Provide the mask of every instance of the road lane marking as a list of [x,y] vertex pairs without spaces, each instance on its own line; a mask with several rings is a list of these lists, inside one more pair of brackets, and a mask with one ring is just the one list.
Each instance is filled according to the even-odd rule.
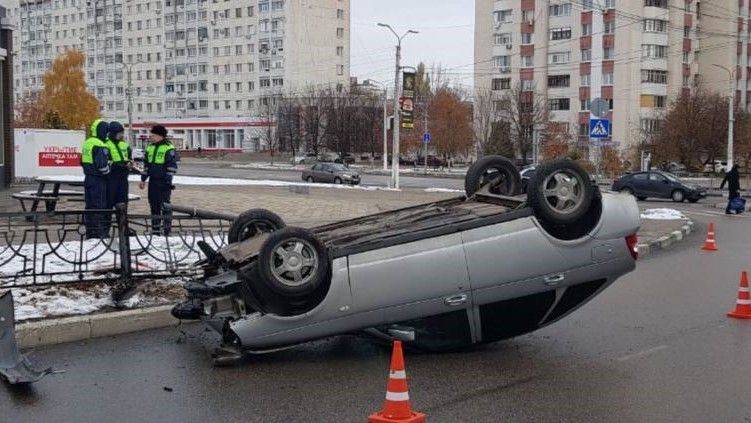
[[667,349],[669,347],[666,345],[660,345],[655,347],[644,350],[631,354],[625,355],[616,359],[620,362],[625,362],[634,359],[638,358],[642,358],[663,350]]

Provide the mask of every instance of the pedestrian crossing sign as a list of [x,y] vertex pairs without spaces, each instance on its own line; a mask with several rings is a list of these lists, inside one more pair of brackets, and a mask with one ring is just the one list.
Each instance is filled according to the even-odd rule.
[[606,119],[590,119],[590,138],[597,139],[604,139],[610,137],[610,121]]

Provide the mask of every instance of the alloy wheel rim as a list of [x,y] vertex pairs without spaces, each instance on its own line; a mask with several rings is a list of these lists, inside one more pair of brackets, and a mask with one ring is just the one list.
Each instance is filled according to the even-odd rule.
[[318,255],[314,246],[308,241],[298,238],[294,238],[283,241],[275,247],[271,256],[271,269],[274,276],[280,283],[290,287],[297,287],[302,286],[310,282],[314,277],[318,269]]
[[578,175],[565,171],[557,171],[546,178],[543,185],[543,195],[548,205],[559,214],[570,214],[577,210],[583,202],[584,196],[584,184]]

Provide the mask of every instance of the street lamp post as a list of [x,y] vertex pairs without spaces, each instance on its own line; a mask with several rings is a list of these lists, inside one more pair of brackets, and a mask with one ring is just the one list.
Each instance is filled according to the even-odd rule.
[[729,86],[730,90],[728,112],[728,124],[727,159],[727,164],[726,168],[732,168],[734,164],[734,114],[735,92],[736,90],[734,86],[735,84],[734,74],[735,72],[723,66],[714,63],[713,66],[723,69],[728,73],[729,79]]
[[403,39],[410,34],[418,34],[419,31],[409,30],[401,36],[388,24],[378,23],[378,26],[387,28],[393,33],[397,40],[396,51],[395,83],[394,96],[394,119],[392,156],[392,187],[399,190],[399,177],[400,133],[400,124],[399,101],[401,64],[401,44]]

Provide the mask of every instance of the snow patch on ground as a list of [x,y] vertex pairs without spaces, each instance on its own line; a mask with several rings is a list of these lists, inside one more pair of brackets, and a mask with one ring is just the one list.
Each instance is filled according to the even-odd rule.
[[428,188],[424,190],[425,192],[434,193],[463,193],[466,191],[462,190],[453,189],[441,188]]
[[[105,284],[98,284],[86,285],[57,286],[39,289],[15,288],[11,289],[15,306],[15,318],[17,322],[33,319],[50,318],[79,315],[84,315],[115,308],[110,287]],[[184,298],[184,293],[181,283],[176,280],[166,280],[146,283],[138,287],[136,293],[121,305],[126,309],[131,309],[178,303]]]
[[687,218],[683,213],[677,210],[673,209],[663,208],[658,209],[650,209],[644,210],[641,214],[641,219],[654,220],[683,220]]

